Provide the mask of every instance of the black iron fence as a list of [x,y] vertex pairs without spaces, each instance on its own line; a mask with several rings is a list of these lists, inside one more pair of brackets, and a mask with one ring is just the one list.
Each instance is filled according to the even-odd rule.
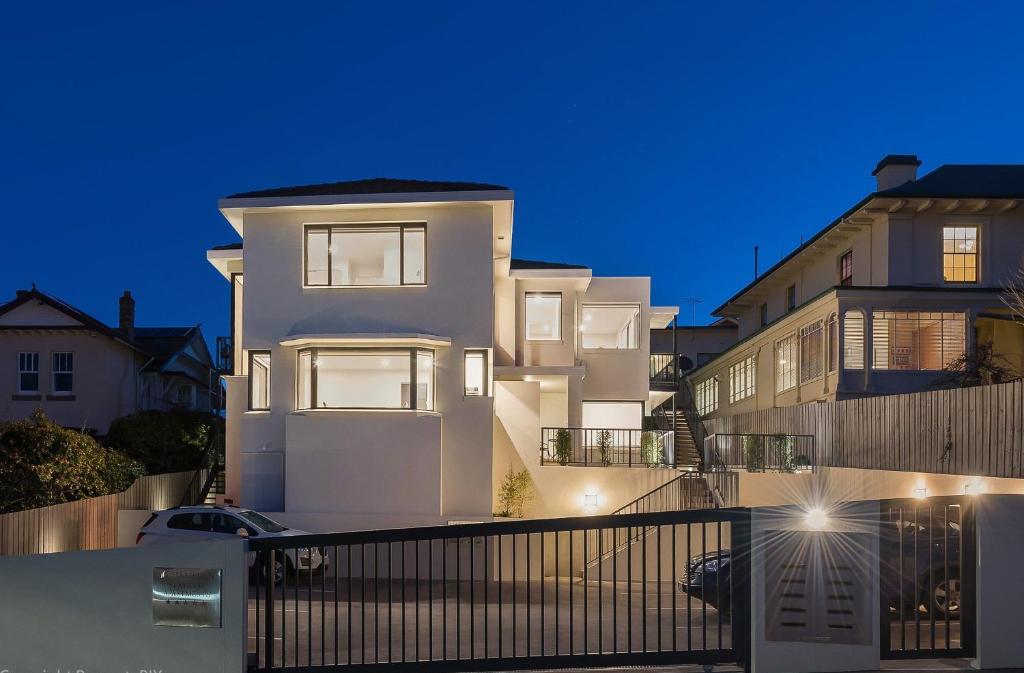
[[635,429],[567,428],[543,427],[540,451],[541,465],[656,467],[674,466],[674,439],[672,431],[659,429],[643,430]]
[[975,655],[975,567],[976,563],[974,506],[971,496],[882,501],[881,506],[880,575],[882,617],[881,624],[881,654],[883,658],[935,657],[969,657]]
[[745,470],[749,472],[786,472],[813,471],[816,466],[814,440],[813,435],[765,434],[731,434],[715,433],[704,438],[704,466],[707,471],[738,470]]
[[[747,660],[749,624],[749,509],[714,509],[386,530],[249,540],[249,549],[256,559],[250,591],[248,646],[252,671],[338,667],[450,671],[593,666],[736,662]],[[597,564],[586,564],[595,531],[618,531],[627,539],[638,529],[654,532],[610,555],[597,549]]]

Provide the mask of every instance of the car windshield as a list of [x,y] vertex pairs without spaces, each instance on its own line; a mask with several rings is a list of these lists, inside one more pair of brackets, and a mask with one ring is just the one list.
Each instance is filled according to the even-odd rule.
[[288,528],[254,511],[243,511],[237,513],[239,517],[256,526],[266,532],[271,533],[284,532]]

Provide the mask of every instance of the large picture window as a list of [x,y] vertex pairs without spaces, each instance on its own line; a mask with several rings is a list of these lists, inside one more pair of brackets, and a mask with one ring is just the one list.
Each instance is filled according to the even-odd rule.
[[797,336],[793,333],[776,343],[776,357],[775,376],[776,392],[780,393],[796,387],[797,355]]
[[954,283],[975,283],[979,280],[978,267],[978,227],[974,226],[943,227],[943,276],[945,282]]
[[312,348],[300,350],[298,354],[297,389],[297,405],[299,409],[327,408],[404,409],[434,410],[434,354],[432,350],[414,348],[370,349]]
[[824,357],[823,340],[823,321],[819,320],[800,329],[800,380],[801,384],[809,382],[821,377],[823,372]]
[[872,369],[928,371],[941,370],[965,353],[965,314],[959,313],[874,311],[872,325]]
[[639,347],[639,338],[640,306],[636,304],[613,304],[591,305],[584,304],[581,311],[580,335],[582,349],[635,349]]
[[560,329],[561,321],[561,293],[527,292],[525,296],[525,336],[527,341],[561,341]]
[[424,224],[399,224],[377,225],[359,224],[355,225],[310,225],[305,228],[305,285],[310,286],[324,286],[339,287],[421,285],[426,284],[426,248]]
[[751,355],[730,367],[730,403],[734,403],[755,395],[756,390],[756,355]]
[[703,416],[717,410],[718,404],[719,387],[718,386],[719,380],[718,376],[714,376],[697,384],[695,391],[696,405],[698,413]]

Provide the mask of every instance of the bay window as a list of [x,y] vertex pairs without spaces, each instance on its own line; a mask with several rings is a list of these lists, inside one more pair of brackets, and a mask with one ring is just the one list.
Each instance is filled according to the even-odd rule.
[[526,292],[525,297],[525,337],[527,341],[561,341],[560,329],[561,321],[561,293]]
[[297,384],[297,409],[403,409],[434,410],[434,352],[428,349],[412,348],[311,348],[298,351]]
[[579,328],[582,349],[635,349],[639,347],[640,306],[636,304],[604,304],[598,305],[584,304],[581,311],[581,323]]
[[305,285],[340,287],[422,285],[426,283],[426,256],[425,225],[421,223],[393,224],[310,225],[305,228]]
[[821,377],[823,372],[823,321],[819,320],[800,329],[800,384],[806,383]]
[[965,350],[966,321],[964,313],[904,311],[874,311],[872,318],[872,369],[886,370],[934,371],[943,369],[963,355]]

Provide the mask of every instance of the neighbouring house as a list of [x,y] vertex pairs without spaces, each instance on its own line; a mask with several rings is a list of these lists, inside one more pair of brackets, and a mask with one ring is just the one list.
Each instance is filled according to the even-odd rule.
[[918,179],[919,160],[914,155],[888,155],[875,167],[876,188],[811,238],[722,304],[712,314],[738,322],[738,341],[709,362],[701,363],[688,376],[699,412],[705,419],[816,401],[837,400],[925,390],[939,383],[946,367],[985,342],[1017,373],[1024,371],[1024,330],[1000,299],[1005,285],[1021,265],[1024,251],[1024,165],[944,165]]
[[218,353],[233,365],[227,377],[226,500],[274,513],[285,521],[310,530],[345,529],[487,519],[499,507],[495,497],[508,470],[529,470],[536,493],[533,515],[564,515],[611,510],[678,476],[677,466],[696,460],[691,440],[686,455],[677,452],[676,438],[690,433],[663,412],[674,389],[654,381],[650,330],[675,324],[676,307],[651,307],[649,277],[598,277],[584,265],[512,259],[514,193],[503,186],[469,183],[374,179],[234,194],[220,201],[219,209],[243,241],[208,250],[207,259],[231,283],[231,337],[219,340]]
[[218,375],[198,324],[191,327],[135,327],[135,301],[127,290],[119,300],[119,326],[112,327],[59,299],[34,288],[18,291],[14,300],[0,306],[0,359],[9,373],[0,379],[0,420],[23,419],[38,407],[61,425],[104,435],[113,419],[142,410],[216,410],[221,406]]

